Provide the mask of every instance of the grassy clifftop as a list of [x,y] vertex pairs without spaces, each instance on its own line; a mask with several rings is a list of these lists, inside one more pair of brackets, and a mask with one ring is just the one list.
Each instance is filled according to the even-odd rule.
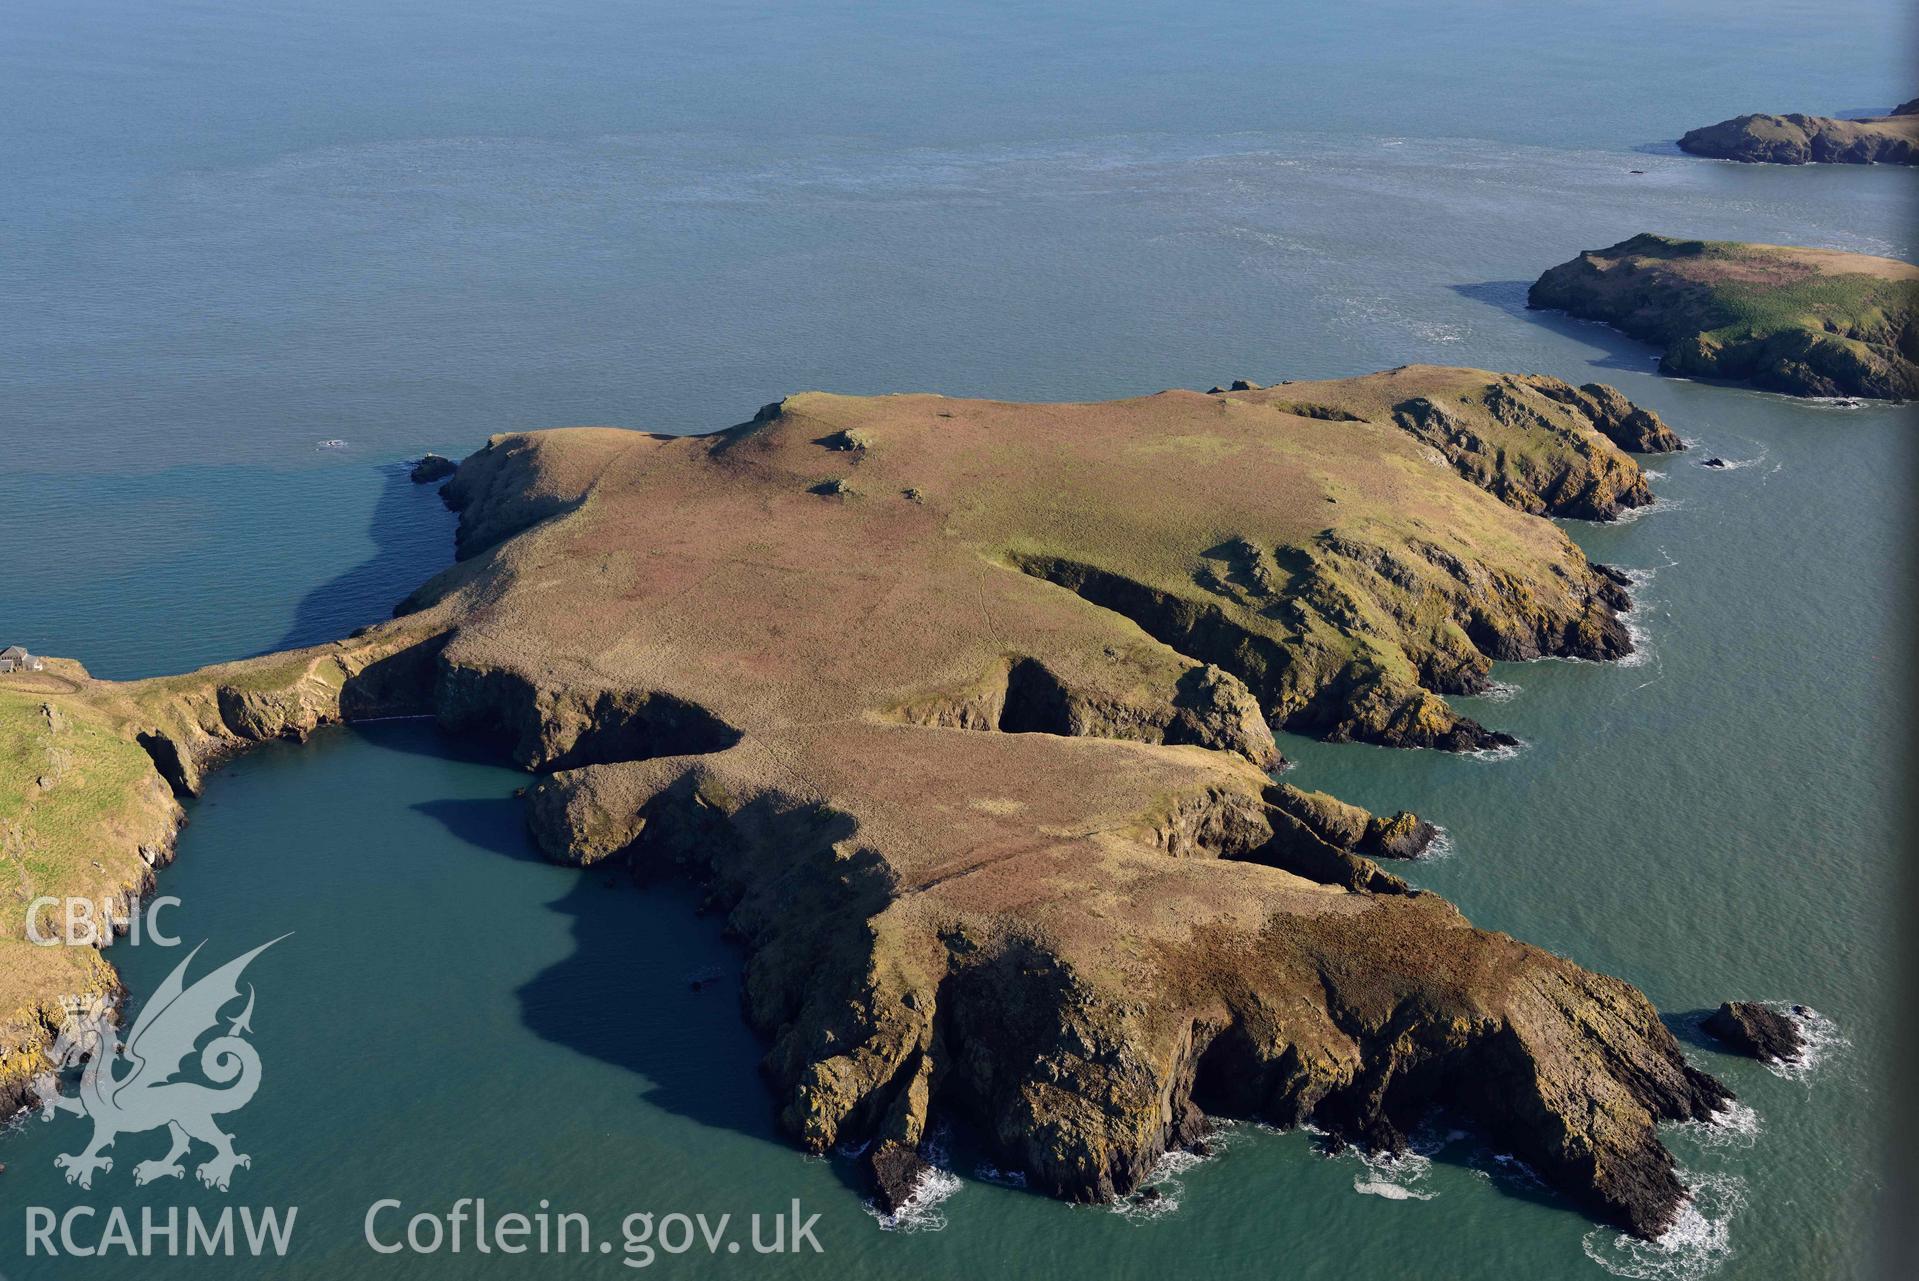
[[1821,249],[1670,238],[1645,233],[1608,248],[1588,251],[1544,273],[1530,290],[1529,305],[1610,323],[1630,335],[1664,347],[1659,368],[1669,374],[1731,379],[1794,395],[1911,399],[1919,390],[1919,267],[1895,260]]
[[58,696],[103,728],[102,760],[135,743],[154,765],[131,785],[101,768],[100,786],[145,794],[169,822],[160,776],[186,791],[221,753],[335,718],[428,708],[447,731],[491,742],[539,777],[527,797],[532,831],[552,858],[695,878],[747,949],[746,1003],[788,1131],[810,1149],[866,1140],[883,1197],[910,1191],[921,1138],[949,1119],[1052,1195],[1099,1200],[1138,1187],[1167,1148],[1197,1141],[1214,1113],[1319,1127],[1388,1150],[1437,1103],[1458,1109],[1593,1213],[1647,1235],[1668,1225],[1685,1195],[1656,1124],[1709,1116],[1726,1092],[1690,1066],[1646,999],[1628,985],[1469,922],[1373,861],[1410,854],[1432,833],[1407,814],[1386,821],[1274,783],[1274,725],[1393,744],[1472,749],[1507,740],[1455,713],[1441,695],[1480,687],[1493,657],[1624,654],[1623,590],[1545,515],[1607,516],[1651,497],[1616,439],[1653,444],[1669,430],[1607,388],[1418,366],[1365,378],[1075,405],[799,393],[726,432],[682,439],[599,428],[500,436],[461,465],[448,494],[462,512],[460,562],[417,592],[398,619],[337,645],[125,686],[80,681]]

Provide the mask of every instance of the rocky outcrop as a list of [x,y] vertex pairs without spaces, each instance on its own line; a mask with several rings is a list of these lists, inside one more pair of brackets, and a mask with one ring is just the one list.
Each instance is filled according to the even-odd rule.
[[411,482],[417,484],[430,484],[448,479],[457,471],[458,465],[452,460],[434,453],[427,453],[413,464],[410,474]]
[[1632,337],[1664,347],[1659,368],[1666,374],[1746,382],[1761,389],[1799,396],[1910,399],[1919,393],[1919,268],[1899,261],[1835,251],[1725,242],[1685,241],[1644,234],[1605,249],[1591,250],[1544,273],[1529,291],[1529,307],[1555,309],[1613,325]]
[[1783,1063],[1791,1062],[1798,1058],[1803,1048],[1803,1039],[1797,1026],[1788,1015],[1756,1002],[1729,1002],[1723,1004],[1704,1021],[1704,1028],[1736,1052],[1760,1059]]
[[907,1207],[921,1190],[927,1177],[933,1173],[933,1168],[913,1146],[892,1140],[886,1140],[877,1144],[867,1159],[867,1169],[875,1203],[884,1214],[895,1214]]
[[1744,162],[1798,165],[1818,163],[1919,165],[1919,103],[1918,99],[1901,105],[1888,116],[1844,119],[1798,114],[1747,114],[1687,132],[1679,141],[1680,149],[1696,155]]
[[[1409,433],[1442,453],[1460,474],[1520,511],[1579,519],[1612,520],[1624,509],[1649,505],[1654,500],[1642,473],[1598,432],[1591,413],[1603,407],[1561,383],[1550,393],[1519,379],[1504,379],[1486,390],[1483,404],[1497,422],[1537,432],[1563,432],[1566,447],[1540,458],[1510,455],[1496,439],[1490,439],[1445,404],[1426,397],[1414,397],[1394,407],[1394,421]],[[1576,408],[1587,421],[1577,428],[1556,421],[1546,405]]]
[[1635,453],[1666,453],[1683,451],[1685,446],[1681,438],[1654,411],[1634,404],[1615,388],[1601,383],[1587,383],[1575,388],[1557,379],[1535,377],[1527,381],[1544,395],[1579,409],[1596,428],[1622,450]]
[[203,669],[193,675],[135,690],[133,697],[105,699],[106,705],[132,725],[135,738],[177,796],[198,796],[207,773],[246,747],[276,739],[303,740],[318,727],[347,720],[426,714],[440,637],[404,628],[379,635]]
[[[773,1045],[767,1059],[789,1129],[810,1149],[871,1140],[869,1167],[883,1205],[898,1206],[924,1171],[913,1150],[936,1116],[964,1126],[1001,1162],[1046,1192],[1076,1200],[1105,1200],[1140,1188],[1163,1152],[1201,1139],[1208,1114],[1293,1125],[1309,1120],[1346,1141],[1392,1151],[1438,1100],[1461,1111],[1600,1216],[1642,1234],[1660,1231],[1683,1193],[1652,1128],[1658,1119],[1706,1119],[1728,1095],[1689,1067],[1648,1004],[1628,987],[1506,938],[1473,930],[1444,902],[1393,883],[1336,890],[1357,858],[1328,844],[1330,883],[1312,877],[1294,850],[1313,837],[1297,798],[1278,794],[1181,856],[1123,856],[1088,875],[1084,853],[1028,851],[1020,873],[1002,865],[927,882],[855,817],[753,796],[730,755],[646,766],[650,794],[613,780],[620,766],[545,779],[534,791],[571,794],[569,804],[536,809],[536,830],[549,850],[579,848],[566,816],[639,807],[620,857],[640,869],[684,870],[709,886],[748,948],[749,1012]],[[1138,903],[1091,934],[1051,910],[1009,915],[997,889],[1035,875],[1083,888],[1053,902]],[[1341,838],[1379,823],[1336,810],[1313,819]],[[1100,956],[1134,956],[1122,975],[1105,976]],[[612,786],[621,800],[608,804],[584,798]],[[1003,906],[980,913],[977,890]],[[1246,813],[1250,787],[1229,808]],[[770,900],[804,902],[803,915]]]
[[1369,856],[1401,859],[1414,858],[1424,852],[1438,836],[1438,829],[1405,809],[1385,819],[1323,793],[1306,791],[1282,782],[1266,792],[1267,801],[1304,825],[1320,839],[1340,849]]

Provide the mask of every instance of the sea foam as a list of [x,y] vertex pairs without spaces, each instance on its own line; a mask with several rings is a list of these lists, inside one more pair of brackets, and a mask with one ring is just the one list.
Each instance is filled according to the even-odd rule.
[[929,1165],[910,1195],[895,1212],[888,1214],[872,1201],[864,1202],[864,1208],[878,1223],[882,1230],[909,1233],[942,1231],[949,1223],[939,1207],[964,1187],[963,1181],[950,1171],[950,1158],[947,1132],[939,1131],[929,1136],[921,1146],[920,1153]]
[[1582,1239],[1585,1254],[1612,1275],[1649,1281],[1696,1281],[1723,1263],[1732,1253],[1730,1227],[1733,1216],[1745,1203],[1745,1184],[1736,1177],[1720,1174],[1690,1176],[1681,1171],[1690,1188],[1672,1227],[1659,1237],[1647,1242],[1605,1227],[1592,1230]]

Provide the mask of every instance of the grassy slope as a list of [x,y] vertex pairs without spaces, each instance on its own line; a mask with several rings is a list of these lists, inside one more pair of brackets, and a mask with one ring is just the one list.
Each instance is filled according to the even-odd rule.
[[[58,1025],[61,996],[114,992],[118,982],[97,951],[87,946],[38,946],[28,941],[26,913],[32,900],[43,895],[117,901],[146,884],[150,872],[139,847],[163,848],[173,829],[177,808],[147,756],[114,719],[72,696],[68,665],[55,663],[44,676],[0,678],[0,848],[4,848],[6,894],[0,897],[0,1092],[8,1091],[38,1063],[38,1051]],[[42,936],[58,936],[63,924],[58,908],[38,922]]]
[[[1419,548],[1439,545],[1490,575],[1532,584],[1543,598],[1562,586],[1547,568],[1585,574],[1584,561],[1556,528],[1521,518],[1477,486],[1444,483],[1444,462],[1394,424],[1394,406],[1421,396],[1454,405],[1512,466],[1551,471],[1569,450],[1567,439],[1499,423],[1478,404],[1493,376],[1477,371],[1413,367],[1365,378],[1216,396],[1182,392],[1102,405],[1029,406],[911,396],[860,399],[813,394],[789,399],[785,412],[871,442],[854,456],[801,458],[803,465],[843,475],[856,494],[881,503],[912,487],[948,511],[947,528],[999,561],[1031,563],[1055,558],[1100,569],[1202,609],[1218,609],[1238,628],[1281,646],[1295,666],[1262,694],[1276,723],[1297,711],[1354,659],[1377,670],[1400,697],[1418,701],[1420,660],[1435,650],[1470,653],[1451,599],[1458,590]],[[1327,548],[1328,537],[1389,556],[1411,579],[1396,583]],[[1233,548],[1242,542],[1259,552],[1258,587],[1232,581],[1246,572]],[[1296,404],[1341,408],[1361,421],[1328,420],[1287,412]],[[1284,603],[1329,598],[1349,608],[1292,614]],[[1567,435],[1638,471],[1592,431]]]

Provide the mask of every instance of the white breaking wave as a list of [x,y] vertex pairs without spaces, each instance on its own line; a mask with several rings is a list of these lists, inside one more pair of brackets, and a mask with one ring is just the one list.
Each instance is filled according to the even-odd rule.
[[1397,1155],[1359,1155],[1363,1173],[1354,1180],[1354,1192],[1392,1200],[1431,1200],[1438,1194],[1422,1186],[1430,1174],[1432,1163],[1429,1156],[1416,1150]]
[[[1108,1204],[1111,1211],[1135,1223],[1148,1223],[1175,1213],[1179,1208],[1186,1190],[1184,1182],[1178,1177],[1208,1160],[1217,1152],[1225,1135],[1217,1132],[1206,1139],[1211,1153],[1203,1156],[1186,1150],[1176,1150],[1165,1153],[1156,1164],[1141,1190],[1130,1197],[1116,1198]],[[1148,1189],[1156,1190],[1157,1196],[1146,1195]]]
[[1651,630],[1645,621],[1645,611],[1635,599],[1632,609],[1619,616],[1633,647],[1631,652],[1616,661],[1614,665],[1623,668],[1634,668],[1643,666],[1652,661],[1654,655]]
[[882,1230],[909,1233],[942,1231],[949,1223],[939,1207],[964,1187],[963,1181],[950,1171],[945,1132],[930,1135],[919,1150],[929,1167],[905,1202],[893,1214],[887,1214],[871,1201],[864,1203],[865,1211],[874,1217]]
[[1689,1137],[1701,1147],[1708,1149],[1743,1149],[1753,1147],[1763,1127],[1760,1115],[1754,1108],[1730,1099],[1706,1121],[1691,1121],[1680,1123],[1673,1128]]
[[1764,1002],[1768,1007],[1776,1010],[1792,1020],[1800,1036],[1802,1044],[1800,1052],[1792,1061],[1783,1063],[1766,1061],[1764,1066],[1776,1076],[1809,1084],[1827,1063],[1850,1047],[1850,1043],[1832,1020],[1809,1006],[1784,1002]]
[[1435,835],[1424,850],[1418,855],[1416,861],[1426,862],[1443,860],[1452,857],[1457,850],[1449,832],[1443,827],[1435,824]]
[[949,1223],[939,1207],[964,1186],[962,1181],[949,1171],[934,1167],[924,1175],[911,1196],[892,1214],[886,1214],[871,1202],[864,1203],[866,1211],[875,1218],[882,1230],[908,1233],[942,1231]]
[[1509,702],[1522,691],[1522,687],[1517,684],[1495,680],[1490,683],[1487,688],[1475,696],[1490,702],[1499,703]]
[[1470,1138],[1466,1131],[1455,1129],[1442,1131],[1428,1125],[1410,1136],[1407,1150],[1397,1154],[1371,1154],[1355,1148],[1348,1150],[1362,1166],[1352,1185],[1356,1193],[1394,1201],[1433,1200],[1439,1193],[1425,1185],[1433,1168],[1432,1157],[1449,1145]]
[[1028,1180],[1022,1171],[1003,1171],[989,1163],[982,1163],[975,1168],[975,1177],[983,1182],[1015,1188],[1026,1188]]
[[1622,525],[1634,523],[1652,514],[1661,514],[1685,509],[1688,505],[1684,499],[1660,497],[1656,497],[1654,502],[1642,506],[1620,509],[1615,518],[1615,523]]
[[1733,1216],[1745,1203],[1745,1185],[1739,1178],[1718,1173],[1693,1177],[1682,1174],[1689,1181],[1689,1193],[1672,1228],[1653,1241],[1643,1241],[1609,1228],[1594,1229],[1583,1238],[1584,1253],[1611,1274],[1640,1281],[1696,1281],[1723,1263],[1732,1253],[1730,1227]]

